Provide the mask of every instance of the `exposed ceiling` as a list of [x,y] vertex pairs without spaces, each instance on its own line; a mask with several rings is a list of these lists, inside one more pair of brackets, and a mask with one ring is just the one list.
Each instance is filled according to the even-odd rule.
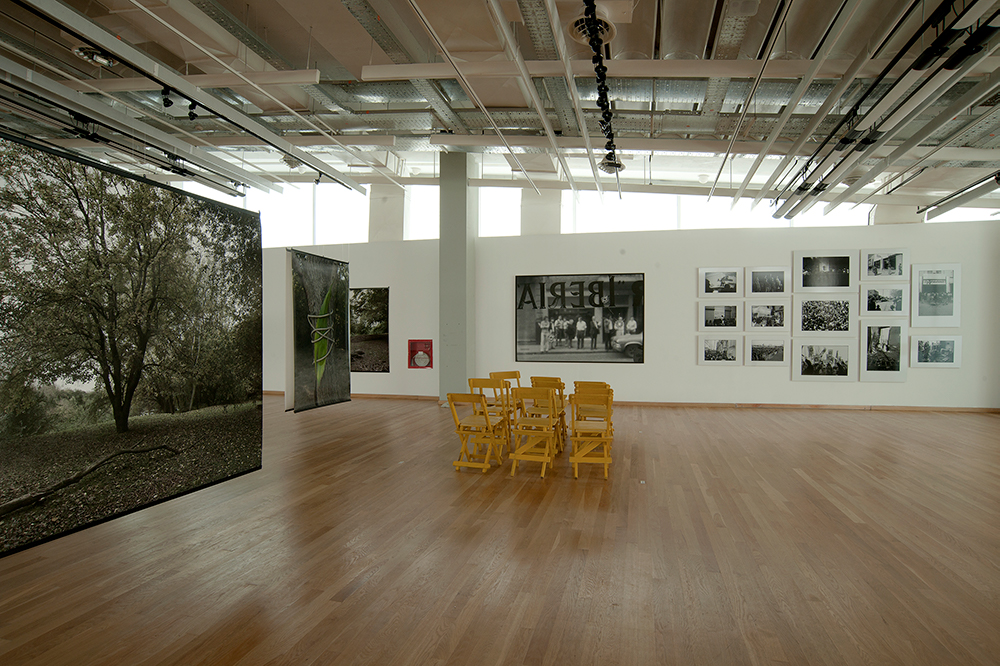
[[610,174],[596,169],[606,153],[591,46],[576,40],[584,7],[582,0],[74,0],[0,0],[0,136],[80,155],[158,180],[193,179],[224,191],[281,188],[283,183],[332,179],[358,189],[370,183],[425,183],[435,176],[439,151],[481,152],[484,182],[527,187],[694,193],[723,197],[748,196],[772,206],[776,216],[859,201],[907,205],[936,212],[957,204],[1000,208],[994,194],[1000,162],[1000,59],[999,46],[1000,4],[991,0],[946,1],[876,0],[598,0],[616,151],[625,170]]

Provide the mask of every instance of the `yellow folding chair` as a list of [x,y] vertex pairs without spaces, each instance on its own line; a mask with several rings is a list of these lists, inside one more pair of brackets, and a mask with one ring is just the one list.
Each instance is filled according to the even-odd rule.
[[565,386],[561,378],[555,377],[550,377],[532,376],[530,380],[532,387],[549,388],[553,389],[555,393],[559,437],[557,443],[558,450],[561,451],[565,448],[568,433],[566,423],[566,399],[564,390]]
[[514,418],[512,427],[513,450],[510,456],[512,463],[511,477],[515,475],[519,461],[542,462],[541,475],[544,479],[547,466],[553,465],[558,438],[555,393],[551,388],[530,388],[524,387],[512,389],[515,407]]
[[[607,479],[611,462],[611,449],[613,438],[613,424],[611,420],[613,409],[613,399],[610,391],[600,392],[585,392],[576,391],[570,398],[572,418],[570,440],[572,449],[569,461],[573,465],[574,478],[578,478],[579,464],[584,463],[604,464],[604,477]],[[607,419],[594,418],[596,413],[603,413],[608,415]]]
[[595,420],[612,422],[613,398],[613,391],[608,383],[600,382],[588,382],[578,381],[574,383],[574,392],[577,394],[593,394],[610,396],[609,407],[603,404],[599,405],[595,404],[584,404],[580,405],[578,415],[573,418],[580,420]]
[[[480,468],[484,474],[489,469],[494,458],[499,466],[504,462],[500,453],[505,443],[505,436],[499,421],[491,417],[484,396],[480,394],[457,394],[449,393],[447,397],[449,405],[461,443],[460,457],[453,464],[457,470],[463,467]],[[471,407],[471,413],[460,417],[459,410],[465,407]]]
[[483,395],[486,401],[487,408],[492,420],[496,420],[505,437],[503,455],[508,455],[510,451],[510,430],[512,418],[512,411],[510,389],[510,382],[500,379],[470,378],[468,382],[471,393]]

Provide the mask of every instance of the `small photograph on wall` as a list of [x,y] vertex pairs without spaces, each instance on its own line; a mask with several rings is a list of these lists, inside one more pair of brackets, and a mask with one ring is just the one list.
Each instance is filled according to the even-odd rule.
[[912,269],[911,294],[911,326],[916,327],[960,327],[961,295],[961,264],[913,264]]
[[785,331],[789,330],[790,301],[772,302],[768,301],[748,302],[746,306],[748,319],[746,327],[748,331]]
[[706,335],[698,337],[698,365],[742,365],[742,336],[724,335]]
[[843,292],[854,291],[856,282],[854,275],[855,270],[854,266],[857,255],[855,250],[828,251],[796,251],[794,254],[795,292]]
[[796,296],[794,300],[795,334],[810,335],[853,334],[856,330],[857,308],[857,297],[853,295],[817,295]]
[[961,368],[962,352],[962,336],[911,336],[910,363],[911,367],[942,368]]
[[871,284],[862,283],[861,292],[861,306],[863,315],[896,316],[905,316],[909,314],[909,286],[905,284]]
[[736,267],[727,267],[723,268],[699,268],[699,284],[698,293],[699,297],[737,297],[742,295],[742,277],[743,269]]
[[389,287],[378,288],[352,288],[350,298],[351,323],[350,328],[350,372],[389,372]]
[[787,294],[791,293],[790,268],[786,267],[747,267],[746,272],[746,296],[750,297],[759,296],[767,297],[782,294]]
[[699,331],[742,330],[741,316],[742,302],[698,302],[699,318]]
[[909,251],[905,249],[870,249],[861,251],[861,261],[862,281],[896,281],[905,280],[909,274]]
[[594,274],[527,276],[515,276],[515,304],[516,362],[557,362],[642,363],[644,358],[644,275],[640,273],[628,274]]
[[902,382],[906,380],[907,365],[906,361],[907,353],[906,347],[907,333],[905,322],[890,319],[880,320],[863,318],[861,328],[861,341],[864,351],[861,358],[860,379],[867,382]]
[[793,379],[807,381],[829,381],[834,382],[857,381],[857,341],[848,339],[810,340],[793,340],[794,354],[792,359]]
[[350,364],[348,351],[350,331],[349,310],[349,271],[347,263],[297,250],[289,250],[291,258],[291,269],[294,376],[294,411],[296,412],[350,400]]
[[790,339],[786,336],[781,337],[758,335],[746,335],[744,356],[745,364],[749,366],[788,366],[790,357],[789,350]]

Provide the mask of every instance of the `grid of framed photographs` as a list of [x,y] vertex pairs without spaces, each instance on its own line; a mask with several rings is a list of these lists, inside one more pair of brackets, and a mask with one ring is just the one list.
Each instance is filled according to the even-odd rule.
[[810,381],[905,382],[909,367],[944,368],[961,366],[961,336],[908,336],[908,327],[957,327],[960,323],[961,295],[961,264],[911,264],[908,248],[875,248],[858,250],[806,250],[793,252],[793,266],[714,267],[698,269],[698,365],[792,366],[792,379]]

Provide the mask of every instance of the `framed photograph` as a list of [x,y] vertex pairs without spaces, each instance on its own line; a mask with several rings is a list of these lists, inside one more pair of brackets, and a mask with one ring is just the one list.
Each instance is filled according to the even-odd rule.
[[905,320],[895,319],[872,319],[861,319],[861,342],[863,351],[860,361],[860,380],[867,382],[902,382],[906,380],[907,368],[907,328]]
[[350,293],[350,372],[389,372],[389,287],[377,287],[375,288],[351,288]]
[[910,297],[908,284],[893,284],[865,283],[861,284],[861,299],[860,304],[862,316],[907,316],[909,312]]
[[745,306],[746,312],[746,331],[788,331],[791,306],[790,300],[768,301],[748,301]]
[[794,335],[825,335],[838,334],[853,335],[857,329],[856,327],[858,300],[855,294],[817,294],[805,296],[796,296],[794,300]]
[[916,368],[961,368],[962,346],[962,336],[912,336],[910,340],[910,366]]
[[909,274],[909,251],[905,249],[870,249],[861,251],[860,260],[861,281],[896,281],[905,280]]
[[599,274],[515,276],[515,328],[516,362],[558,362],[643,363],[644,311],[644,273],[629,274]]
[[961,263],[947,264],[914,264],[912,268],[911,291],[911,327],[960,327],[961,295]]
[[817,292],[850,292],[856,289],[856,262],[857,250],[821,250],[819,251],[794,251],[795,291],[804,293]]
[[786,295],[791,293],[791,271],[789,267],[747,267],[746,272],[746,297],[754,296],[771,297],[779,294]]
[[790,355],[790,339],[786,336],[747,335],[745,340],[744,361],[747,366],[788,366]]
[[698,331],[718,331],[723,330],[740,331],[744,328],[741,321],[743,305],[741,301],[723,302],[710,301],[710,302],[698,302],[699,324]]
[[743,269],[736,267],[726,267],[722,268],[699,268],[699,282],[698,293],[699,297],[740,297],[742,293],[742,279]]
[[703,335],[698,337],[698,365],[742,365],[742,335],[716,334]]
[[793,341],[792,374],[794,380],[811,381],[850,382],[856,381],[858,360],[856,339],[851,338],[835,339],[827,339],[807,340],[797,339]]

